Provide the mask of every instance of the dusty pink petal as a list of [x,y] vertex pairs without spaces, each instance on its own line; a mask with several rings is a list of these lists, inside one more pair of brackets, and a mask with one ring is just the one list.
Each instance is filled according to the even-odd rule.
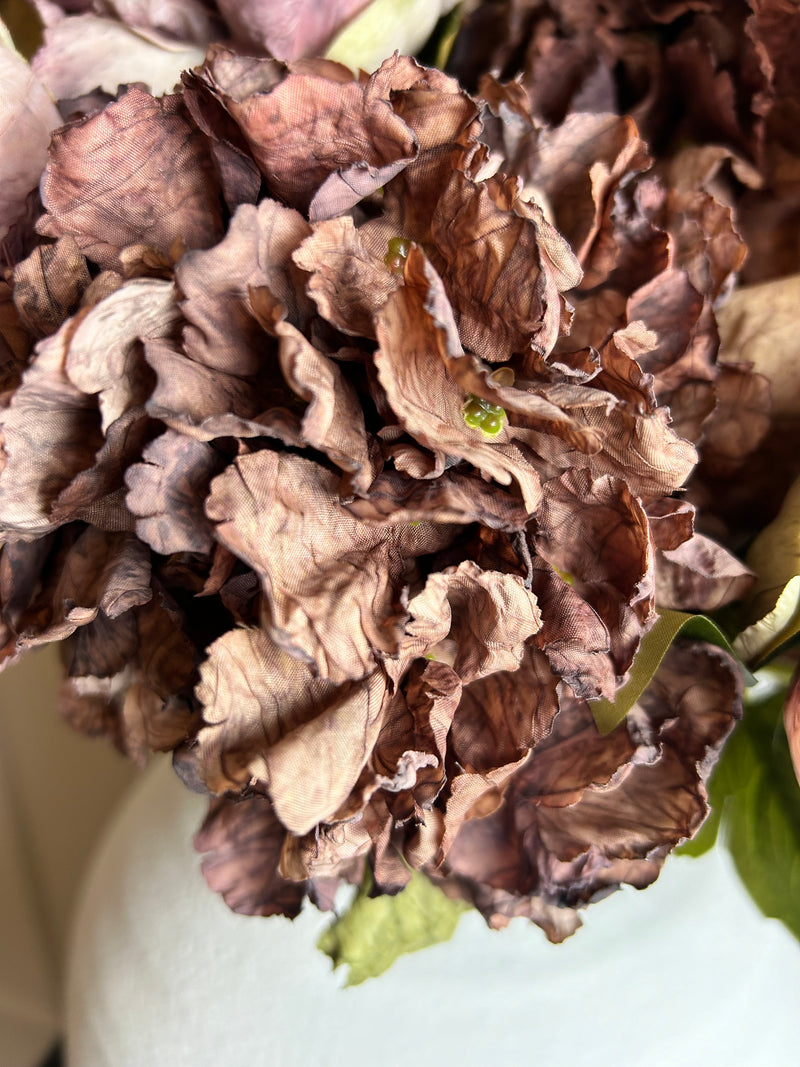
[[[564,705],[550,734],[506,786],[503,803],[485,817],[466,822],[448,853],[440,875],[456,875],[463,893],[491,917],[501,902],[501,914],[522,914],[524,897],[560,908],[575,908],[624,881],[642,888],[654,880],[669,849],[696,830],[708,809],[703,781],[710,757],[719,749],[741,707],[741,683],[729,657],[708,645],[686,644],[671,650],[646,694],[631,737],[624,724],[606,738],[599,735],[586,704]],[[550,915],[530,916],[544,928],[551,940],[561,940],[565,933]]]
[[95,398],[87,395],[72,384],[64,371],[73,325],[69,320],[57,333],[38,344],[37,351],[7,409],[0,416],[5,465],[0,473],[0,525],[7,532],[13,531],[23,536],[38,536],[51,530],[50,508],[58,494],[80,471],[92,466],[96,453],[102,442],[100,416]]
[[290,206],[309,213],[312,219],[330,218],[344,212],[391,179],[417,155],[416,139],[406,124],[392,112],[388,97],[390,88],[378,74],[363,84],[354,81],[348,69],[323,61],[299,65],[276,84],[268,61],[264,61],[264,88],[251,78],[250,84],[215,84],[216,66],[214,62],[207,76],[222,103],[241,129],[272,194]]
[[[202,62],[205,48],[191,44],[192,38],[183,33],[173,40],[157,32],[139,33],[109,18],[87,13],[64,18],[45,27],[43,43],[33,58],[32,65],[36,74],[59,101],[74,100],[100,87],[109,93],[116,94],[118,86],[135,82],[145,83],[154,94],[169,93],[180,79],[180,72]],[[167,6],[160,3],[152,6],[163,8]]]
[[284,0],[272,0],[266,3],[255,0],[234,3],[230,0],[217,0],[217,5],[234,37],[265,49],[278,59],[287,60],[322,54],[333,36],[363,9],[371,0],[334,0],[321,6],[313,0],[288,3]]
[[546,658],[529,642],[518,669],[496,671],[481,678],[474,676],[471,684],[466,685],[453,722],[451,744],[453,755],[468,773],[479,772],[485,774],[516,762],[549,733],[558,709],[557,678],[551,671]]
[[38,222],[39,232],[54,237],[71,233],[86,256],[105,267],[116,267],[122,247],[142,242],[166,255],[177,239],[190,248],[207,248],[223,236],[218,181],[202,135],[187,122],[179,95],[156,99],[134,86],[102,112],[61,128],[54,136],[50,149],[50,161],[41,183],[42,200],[48,213]]
[[61,124],[61,118],[53,101],[23,58],[0,45],[0,240],[6,235],[12,225],[24,211],[26,199],[30,191],[36,187],[47,160],[47,150],[50,139],[50,131]]
[[82,316],[76,325],[69,343],[66,370],[72,383],[87,394],[96,394],[101,415],[102,430],[106,433],[110,425],[131,408],[142,404],[149,394],[149,385],[141,350],[141,342],[150,339],[170,337],[179,321],[176,291],[171,283],[154,279],[137,279],[125,284]]
[[[148,344],[145,356],[158,377],[148,410],[174,428],[206,440],[223,436],[249,436],[273,433],[288,444],[298,443],[299,418],[293,410],[292,392],[281,376],[276,348],[269,340],[252,309],[248,295],[253,288],[267,287],[286,309],[290,323],[303,325],[312,308],[303,293],[301,273],[291,260],[291,254],[310,229],[298,213],[266,199],[259,206],[243,205],[236,213],[223,240],[211,250],[186,254],[177,267],[176,280],[184,299],[180,308],[187,323],[183,332],[183,344]],[[264,414],[279,408],[274,418]]]

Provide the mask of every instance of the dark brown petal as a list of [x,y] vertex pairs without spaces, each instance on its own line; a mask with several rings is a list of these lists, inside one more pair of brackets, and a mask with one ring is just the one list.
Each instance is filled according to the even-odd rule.
[[[321,677],[340,681],[372,673],[377,655],[397,653],[405,611],[401,593],[408,559],[443,547],[452,536],[448,527],[425,523],[417,527],[382,527],[358,521],[337,502],[337,476],[298,456],[264,451],[240,458],[213,482],[205,513],[217,524],[216,537],[258,573],[269,604],[268,630],[279,644],[316,665]],[[332,615],[330,604],[338,605]]]
[[[476,183],[456,171],[439,201],[432,223],[432,239],[444,264],[442,276],[457,317],[463,343],[484,358],[499,362],[528,349],[532,344],[547,354],[556,342],[561,312],[557,292],[573,287],[580,279],[580,269],[565,241],[554,232],[532,205],[526,205],[524,215],[512,209],[519,191],[512,179],[513,190],[498,187],[496,182]],[[557,276],[553,264],[557,264],[560,272]]]
[[613,115],[580,113],[568,116],[560,126],[542,132],[527,158],[518,162],[526,179],[543,191],[552,207],[555,224],[573,249],[584,271],[581,288],[590,289],[604,281],[616,264],[616,246],[611,215],[616,192],[623,180],[647,168],[651,161],[632,119]]
[[390,792],[413,791],[413,802],[429,810],[445,782],[445,759],[448,735],[461,694],[461,683],[456,673],[444,663],[418,661],[404,683],[404,700],[392,702],[375,745],[373,768],[379,776],[375,784]]
[[141,539],[157,552],[166,555],[179,552],[210,552],[214,544],[211,525],[205,515],[203,505],[210,481],[226,464],[227,458],[210,445],[170,430],[145,447],[141,457],[144,462],[132,464],[125,476],[127,487],[126,505],[136,518],[136,532]]
[[[668,652],[628,729],[624,724],[607,737],[600,737],[586,704],[568,703],[562,708],[549,735],[507,785],[503,804],[483,818],[467,821],[446,857],[442,874],[457,875],[456,885],[489,916],[499,907],[503,914],[525,914],[521,897],[564,908],[579,906],[625,881],[642,888],[654,880],[668,850],[696,830],[708,809],[703,782],[711,761],[741,710],[741,682],[729,656],[710,646],[684,643]],[[551,914],[531,914],[554,941],[566,935]]]
[[466,685],[453,721],[450,745],[453,756],[467,773],[486,773],[514,764],[549,733],[558,710],[557,677],[552,673],[545,656],[529,641],[519,667],[510,671],[501,669],[480,678],[474,674],[470,685]]
[[85,260],[72,237],[63,237],[53,245],[41,245],[25,260],[14,268],[14,301],[21,318],[34,337],[40,338],[56,332],[63,322],[76,308],[91,280]]
[[388,693],[385,674],[378,669],[360,683],[339,685],[313,675],[310,665],[285,653],[261,630],[234,629],[212,644],[197,689],[205,723],[191,752],[200,777],[213,792],[242,788],[252,781],[268,791],[278,817],[293,833],[304,834],[321,822],[329,821],[350,793],[371,753],[382,724]]
[[[0,280],[0,396],[17,387],[28,358],[32,341],[29,332],[24,327],[13,301],[13,291],[7,282]],[[0,403],[6,403],[8,399],[0,399]]]
[[166,255],[179,237],[188,248],[205,248],[222,237],[219,187],[203,136],[188,124],[179,96],[168,96],[158,100],[135,87],[100,113],[61,128],[52,137],[49,163],[41,182],[42,200],[48,212],[39,223],[39,232],[55,237],[71,233],[83,252],[102,266],[115,268],[120,250],[130,244],[143,243]]
[[574,588],[593,607],[607,627],[617,674],[621,675],[628,669],[644,626],[650,621],[654,606],[653,556],[646,514],[625,483],[604,477],[594,482],[584,469],[566,472],[561,479],[547,482],[538,520],[539,531],[535,539],[536,550],[554,567],[570,576]]
[[558,574],[538,556],[533,562],[532,589],[537,597],[542,615],[542,627],[534,638],[535,644],[546,655],[552,672],[563,679],[577,696],[587,699],[602,695],[611,700],[616,687],[615,669],[610,654],[610,639],[608,629],[595,610]]
[[202,871],[211,889],[220,893],[232,911],[248,915],[283,915],[293,918],[300,912],[306,889],[305,883],[286,880],[278,873],[281,854],[288,833],[277,819],[267,798],[257,795],[243,799],[216,799],[212,801],[208,814],[194,841],[195,848],[204,854]]
[[61,639],[70,635],[78,627],[91,623],[100,612],[112,620],[151,599],[149,551],[131,534],[110,534],[88,526],[74,541],[63,549],[53,571],[57,576],[53,584],[42,589],[30,610],[21,617],[19,645],[25,648]]

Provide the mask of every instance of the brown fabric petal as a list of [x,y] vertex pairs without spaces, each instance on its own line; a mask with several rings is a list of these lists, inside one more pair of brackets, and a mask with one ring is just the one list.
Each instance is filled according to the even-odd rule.
[[125,479],[128,489],[126,505],[136,518],[136,534],[155,551],[166,555],[177,552],[210,552],[214,544],[211,524],[205,516],[202,502],[212,478],[222,470],[228,458],[208,444],[172,431],[168,431],[149,444],[140,455],[144,462],[132,465],[126,472]]
[[487,528],[521,532],[530,516],[521,501],[479,478],[463,474],[456,470],[447,470],[435,479],[419,480],[399,472],[386,469],[370,484],[368,497],[345,504],[347,510],[362,520],[377,522],[404,523],[434,520],[441,523],[464,523],[479,522]]
[[610,653],[610,638],[608,629],[596,611],[558,574],[538,556],[533,562],[532,589],[537,597],[542,614],[542,627],[534,638],[535,644],[546,656],[553,674],[563,678],[577,696],[587,699],[602,695],[611,700],[616,688],[615,668]]
[[29,354],[32,340],[28,330],[24,327],[14,303],[12,288],[4,281],[0,281],[0,395],[18,387]]
[[744,597],[752,587],[754,580],[753,573],[713,539],[695,533],[690,539],[673,549],[659,552],[656,559],[656,597],[659,607],[706,612],[711,611]]
[[21,318],[34,337],[40,338],[55,332],[76,308],[91,280],[85,260],[71,236],[59,239],[54,245],[41,245],[24,261],[14,268],[14,301]]
[[[708,809],[703,781],[709,755],[718,749],[741,710],[741,681],[728,655],[703,644],[684,643],[670,650],[640,706],[630,737],[624,724],[605,738],[598,734],[587,705],[564,705],[548,738],[540,744],[506,789],[503,804],[484,818],[472,819],[463,825],[441,871],[461,879],[461,887],[488,916],[523,913],[521,898],[527,897],[560,908],[577,907],[624,881],[642,888],[654,880],[669,848],[696,830]],[[554,941],[565,937],[564,925],[548,912],[530,915]]]
[[218,87],[219,98],[241,129],[272,194],[290,206],[309,213],[312,219],[330,218],[344,212],[391,179],[416,156],[416,139],[406,124],[392,112],[388,99],[389,88],[377,74],[364,83],[355,82],[347,68],[316,60],[289,72],[279,84],[269,84],[273,77],[268,64],[263,71],[265,85],[258,85],[255,77],[247,84],[230,85],[228,92]]
[[520,577],[484,571],[471,561],[465,561],[452,571],[430,574],[423,590],[408,603],[410,619],[405,630],[418,655],[430,655],[437,659],[437,645],[445,641],[454,669],[465,685],[495,671],[514,671],[522,660],[525,641],[542,627],[542,619],[535,596],[526,589]]
[[242,799],[218,798],[212,801],[204,823],[194,840],[195,849],[204,854],[201,870],[211,889],[220,893],[227,904],[235,912],[250,915],[283,915],[293,918],[300,912],[306,889],[305,884],[287,880],[278,873],[281,853],[287,835],[266,797],[256,795]]
[[359,397],[336,363],[314,347],[295,326],[286,320],[286,309],[265,287],[250,292],[250,303],[254,313],[266,330],[279,340],[278,357],[285,382],[308,405],[302,417],[301,432],[303,443],[322,451],[347,474],[348,482],[357,493],[367,492],[376,472],[364,423],[364,416]]
[[459,359],[463,354],[454,321],[440,281],[420,252],[412,247],[406,265],[405,284],[389,296],[377,319],[377,334],[380,346],[374,357],[380,380],[392,408],[407,431],[418,441],[436,453],[459,456],[502,484],[508,484],[512,476],[518,480],[526,506],[532,511],[538,503],[540,488],[536,474],[508,440],[506,431],[501,431],[495,443],[487,443],[479,430],[468,428],[461,413],[467,393],[448,375],[443,356]]
[[[222,237],[222,222],[219,206],[219,186],[202,135],[188,124],[178,95],[157,100],[135,87],[100,113],[62,128],[53,135],[49,162],[40,188],[47,213],[39,223],[39,232],[55,237],[72,234],[83,253],[104,267],[115,268],[120,250],[130,244],[143,243],[166,255],[177,238],[190,248],[207,248]],[[156,204],[151,195],[153,189],[162,190]]]
[[638,500],[631,495],[626,485],[606,477],[593,482],[587,472],[576,470],[546,484],[543,502],[538,518],[538,533],[535,539],[537,553],[573,580],[573,587],[595,610],[607,627],[617,674],[621,675],[628,669],[644,628],[651,620],[654,607],[654,565],[647,518]]
[[432,223],[432,238],[444,264],[442,275],[446,289],[455,310],[463,343],[487,360],[502,361],[534,344],[546,354],[556,341],[561,312],[558,297],[559,290],[570,288],[580,280],[580,269],[567,244],[552,229],[533,205],[516,205],[517,189],[500,188],[496,182],[475,183],[457,171],[440,199]]
[[316,224],[312,233],[293,254],[294,262],[310,274],[306,288],[322,316],[345,333],[370,338],[375,336],[374,316],[391,292],[399,286],[399,279],[388,271],[383,261],[368,250],[349,215]]
[[169,337],[179,319],[174,288],[169,282],[147,279],[138,279],[127,283],[91,309],[79,321],[70,340],[66,364],[67,373],[73,384],[87,394],[97,394],[103,432],[130,408],[141,405],[149,394],[149,376],[143,373],[143,362],[140,342],[147,339]]
[[54,527],[49,516],[51,503],[79,471],[91,467],[102,440],[100,417],[95,398],[88,396],[70,382],[64,370],[73,326],[69,320],[57,333],[38,344],[36,353],[8,407],[0,417],[5,465],[0,475],[0,523],[3,529],[25,536],[39,536]]
[[[240,458],[213,482],[205,512],[217,524],[216,537],[258,573],[269,604],[268,631],[280,645],[314,663],[321,676],[338,681],[365,676],[374,669],[377,654],[394,655],[398,650],[405,611],[402,601],[403,577],[408,559],[443,546],[452,537],[448,528],[427,523],[418,527],[386,528],[359,522],[337,502],[336,476],[297,456],[266,451]],[[329,609],[332,603],[338,606],[334,616]]]
[[51,586],[45,586],[29,610],[19,620],[20,631],[19,647],[29,647],[61,639],[70,635],[77,627],[89,624],[101,613],[112,620],[151,599],[149,551],[130,534],[109,534],[89,526],[61,549],[59,563],[53,568],[58,578]]
[[[350,793],[370,755],[379,732],[388,695],[385,675],[378,669],[362,683],[338,685],[314,676],[309,665],[283,652],[263,631],[238,629],[230,631],[211,646],[208,660],[203,664],[197,692],[206,725],[200,730],[192,755],[201,778],[213,792],[242,788],[250,782],[259,783],[268,791],[278,817],[293,833],[304,834],[320,822],[328,821]],[[252,673],[257,664],[257,684]]]
[[629,116],[578,113],[568,116],[563,123],[552,129],[542,131],[529,155],[516,161],[526,179],[543,192],[551,205],[555,224],[573,249],[584,272],[581,288],[590,289],[604,281],[616,265],[617,252],[611,217],[615,204],[615,194],[622,181],[647,168],[651,162],[645,143],[639,138],[635,123]]
[[404,685],[404,701],[393,701],[376,742],[372,767],[380,774],[375,784],[390,792],[411,791],[413,803],[429,810],[446,781],[445,766],[448,734],[461,696],[461,682],[456,673],[444,663],[419,661],[412,670]]

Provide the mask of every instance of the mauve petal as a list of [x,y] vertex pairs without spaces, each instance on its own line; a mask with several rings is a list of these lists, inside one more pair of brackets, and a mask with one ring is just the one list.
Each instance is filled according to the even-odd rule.
[[245,799],[218,798],[212,801],[204,823],[194,840],[195,849],[204,854],[201,869],[211,889],[221,894],[228,906],[235,912],[248,915],[283,915],[293,919],[300,912],[306,889],[305,883],[289,881],[279,874],[280,860],[287,834],[266,797],[256,795]]
[[[193,128],[185,116],[179,95],[156,99],[135,86],[100,113],[61,128],[54,135],[50,149],[50,160],[41,183],[42,200],[48,213],[38,223],[39,232],[55,237],[72,233],[83,253],[103,266],[116,268],[120,251],[127,245],[143,243],[166,255],[177,239],[190,248],[204,248],[215,243],[222,235],[219,186],[203,135]],[[160,191],[154,200],[153,189]]]

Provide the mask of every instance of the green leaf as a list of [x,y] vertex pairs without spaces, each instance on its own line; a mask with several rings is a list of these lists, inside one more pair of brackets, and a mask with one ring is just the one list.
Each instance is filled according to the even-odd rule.
[[456,0],[374,0],[362,12],[351,21],[333,41],[326,52],[326,56],[344,64],[355,70],[359,68],[369,71],[376,69],[385,58],[397,50],[404,54],[415,54],[427,40],[436,26],[440,17],[454,7]]
[[744,718],[727,743],[709,783],[709,792],[713,807],[721,818],[721,837],[731,854],[742,882],[763,913],[779,920],[800,940],[800,794],[783,725],[783,709],[790,672],[768,670],[760,673],[762,685],[767,684],[767,696],[760,696],[759,691],[747,698]]
[[734,651],[744,661],[755,667],[759,666],[778,651],[800,632],[800,574],[792,577],[782,590],[772,611],[740,633],[733,642]]
[[369,897],[372,879],[369,868],[357,896],[348,911],[331,925],[318,940],[317,946],[333,960],[334,968],[346,963],[350,967],[346,985],[356,985],[383,973],[403,954],[416,951],[451,939],[461,914],[469,908],[464,902],[451,900],[424,875],[414,870],[407,886],[396,896]]
[[[721,647],[736,658],[736,653],[725,635],[714,622],[705,616],[669,610],[660,611],[659,618],[643,638],[629,673],[629,680],[617,691],[613,702],[603,698],[591,702],[592,712],[599,730],[604,734],[611,732],[625,717],[648,686],[670,646],[679,635],[705,641]],[[741,665],[747,685],[753,684],[755,678]]]

